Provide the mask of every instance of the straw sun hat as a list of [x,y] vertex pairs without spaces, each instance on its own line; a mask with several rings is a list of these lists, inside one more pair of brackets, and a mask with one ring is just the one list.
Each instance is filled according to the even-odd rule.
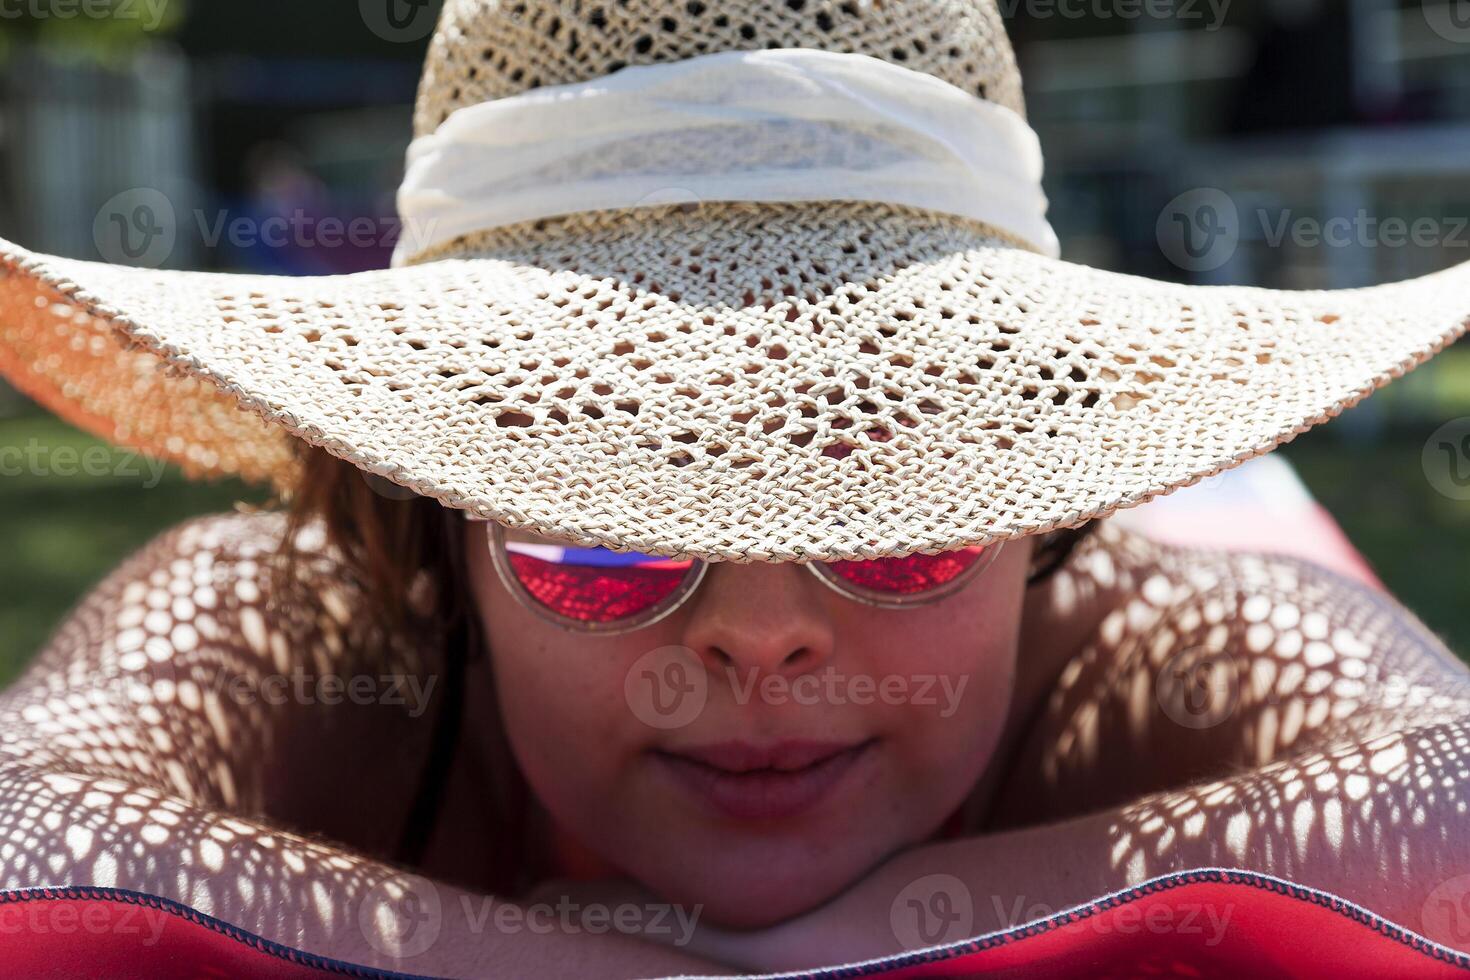
[[344,277],[282,278],[155,271],[52,258],[0,241],[0,370],[48,407],[112,440],[177,461],[195,475],[232,474],[290,484],[293,435],[446,505],[585,544],[721,560],[825,560],[939,551],[1078,524],[1221,472],[1334,415],[1459,337],[1470,320],[1470,264],[1408,283],[1331,293],[1187,287],[1098,271],[1057,260],[1040,189],[1040,152],[1024,118],[1020,79],[995,3],[972,0],[448,0],[427,57],[401,205],[405,226],[394,269]]

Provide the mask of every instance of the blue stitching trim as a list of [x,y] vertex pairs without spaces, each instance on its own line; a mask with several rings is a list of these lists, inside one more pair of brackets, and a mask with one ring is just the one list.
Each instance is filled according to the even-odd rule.
[[0,891],[0,904],[18,903],[39,900],[69,899],[114,901],[126,904],[148,906],[205,927],[228,938],[267,954],[303,966],[363,980],[434,980],[423,976],[378,970],[313,954],[274,942],[173,900],[131,890],[94,886],[61,886],[57,887],[31,888]]
[[[770,980],[838,980],[873,976],[897,969],[958,958],[1048,932],[1058,927],[1086,920],[1106,910],[1128,904],[1138,898],[1190,884],[1205,882],[1246,885],[1317,905],[1347,917],[1414,951],[1470,972],[1470,957],[1401,927],[1352,902],[1335,895],[1264,874],[1240,870],[1211,868],[1171,873],[1104,896],[1036,922],[943,947],[848,966],[779,975]],[[172,900],[130,890],[92,886],[69,886],[0,891],[0,904],[60,898],[113,901],[155,908],[195,923],[262,952],[304,966],[365,980],[434,980],[425,976],[378,970],[308,953],[264,938]]]
[[1261,873],[1233,869],[1205,868],[1172,873],[1109,894],[1035,922],[941,947],[840,967],[774,975],[767,980],[835,980],[875,976],[890,971],[959,958],[1044,933],[1075,922],[1084,921],[1108,909],[1124,905],[1144,896],[1195,883],[1206,882],[1247,885],[1318,905],[1349,918],[1410,949],[1463,970],[1470,971],[1470,956],[1439,944],[1395,924],[1354,903],[1332,894]]

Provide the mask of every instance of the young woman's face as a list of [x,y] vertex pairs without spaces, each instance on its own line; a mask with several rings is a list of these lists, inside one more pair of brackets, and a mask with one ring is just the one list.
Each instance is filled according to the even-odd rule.
[[572,631],[542,618],[507,588],[493,566],[487,524],[468,524],[472,585],[487,636],[506,733],[525,776],[555,825],[554,829],[672,902],[703,906],[707,919],[749,927],[787,918],[835,894],[893,851],[932,836],[964,801],[991,759],[1008,716],[1030,542],[1012,543],[960,591],[935,603],[898,611],[860,604],[829,589],[805,568],[793,565],[711,565],[698,590],[668,618],[627,634],[599,635]]

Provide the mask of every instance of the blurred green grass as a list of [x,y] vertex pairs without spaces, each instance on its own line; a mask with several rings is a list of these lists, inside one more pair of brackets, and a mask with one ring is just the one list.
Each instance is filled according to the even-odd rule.
[[1442,422],[1396,427],[1380,441],[1362,446],[1337,438],[1330,427],[1306,434],[1282,451],[1317,498],[1330,511],[1391,592],[1446,642],[1462,659],[1470,660],[1470,502],[1452,500],[1433,490],[1420,463],[1424,444]]
[[[191,483],[170,466],[153,486],[157,464],[108,446],[52,417],[30,413],[0,420],[0,538],[6,558],[0,562],[0,683],[9,682],[39,648],[70,608],[119,561],[162,531],[191,516],[230,510],[237,501],[264,502],[265,493],[235,481]],[[84,458],[95,464],[105,458],[106,465],[79,465]]]
[[[47,415],[28,410],[13,418],[0,418],[0,537],[7,559],[0,562],[0,683],[6,683],[22,668],[76,601],[122,559],[160,532],[191,516],[227,511],[237,502],[264,503],[264,491],[233,481],[191,483],[170,467],[155,487],[148,462],[111,448]],[[1422,445],[1444,419],[1470,414],[1470,351],[1452,351],[1423,371],[1377,397],[1372,415],[1357,411],[1298,439],[1283,450],[1317,498],[1332,512],[1393,593],[1464,657],[1470,644],[1470,503],[1450,500],[1433,490],[1421,467]],[[90,449],[111,461],[107,467],[90,467],[91,474],[61,475],[62,450],[82,454]],[[17,451],[38,445],[55,465],[16,467]],[[1406,417],[1440,420],[1415,423],[1379,420]]]

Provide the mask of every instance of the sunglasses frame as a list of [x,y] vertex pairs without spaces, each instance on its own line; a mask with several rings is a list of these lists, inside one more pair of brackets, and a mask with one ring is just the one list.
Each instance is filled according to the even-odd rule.
[[[636,631],[661,621],[683,606],[702,583],[710,564],[696,558],[675,591],[645,612],[607,623],[589,622],[560,615],[532,596],[511,566],[503,525],[493,521],[472,519],[476,523],[488,524],[487,539],[494,567],[503,584],[524,605],[540,618],[574,632],[614,635]],[[916,596],[884,597],[854,586],[824,563],[808,563],[805,567],[826,586],[845,598],[863,605],[889,610],[912,609],[934,604],[952,596],[992,566],[1002,549],[1003,541],[986,546],[980,558],[944,585]]]

